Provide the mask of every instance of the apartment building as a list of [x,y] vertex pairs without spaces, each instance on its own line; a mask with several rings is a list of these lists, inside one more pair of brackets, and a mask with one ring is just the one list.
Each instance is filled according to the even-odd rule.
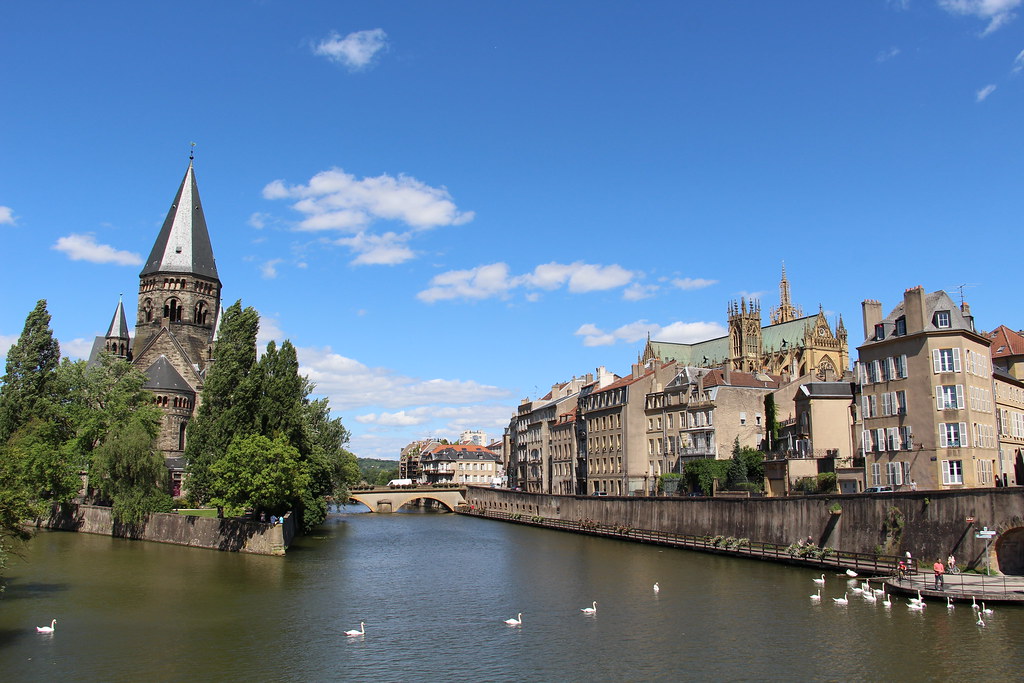
[[993,369],[993,394],[996,412],[998,435],[998,459],[996,471],[996,485],[1011,486],[1024,484],[1024,335],[1000,325],[992,332],[986,335],[991,343],[991,354]]
[[448,483],[486,485],[497,483],[500,473],[499,458],[485,447],[471,444],[456,444],[452,445],[436,444],[433,448],[420,454],[423,479],[429,484]]
[[867,486],[913,486],[925,489],[951,489],[992,485],[998,451],[989,339],[975,331],[968,305],[957,306],[945,291],[927,293],[920,286],[905,290],[903,301],[884,318],[880,301],[867,300],[862,303],[865,342],[858,348],[857,372],[860,391],[860,452],[864,455]]

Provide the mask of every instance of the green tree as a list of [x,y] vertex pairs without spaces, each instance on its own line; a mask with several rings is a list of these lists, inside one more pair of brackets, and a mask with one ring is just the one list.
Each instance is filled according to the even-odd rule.
[[35,418],[17,430],[7,443],[5,457],[32,494],[32,498],[41,505],[46,501],[67,502],[76,496],[82,485],[80,474],[83,470],[83,464],[71,444],[63,441],[57,423]]
[[115,425],[94,452],[90,481],[112,505],[112,514],[115,521],[126,526],[140,526],[151,512],[167,512],[171,510],[172,500],[166,489],[167,470],[162,457],[152,446],[159,429],[159,421],[152,419],[152,415],[143,413],[126,423]]
[[382,486],[387,485],[389,481],[398,478],[399,468],[392,468],[394,469],[380,470],[372,483],[378,486]]
[[257,429],[256,421],[259,414],[260,392],[258,373],[253,372],[256,362],[256,337],[259,326],[259,315],[251,306],[242,310],[241,301],[237,301],[223,312],[213,355],[213,362],[208,372],[202,395],[202,400],[195,417],[188,425],[186,451],[189,495],[201,503],[209,500],[211,493],[210,466],[224,455],[229,445],[236,436],[254,434]]
[[780,427],[777,417],[777,409],[773,393],[767,393],[764,400],[766,426],[765,441],[764,447],[767,452],[772,452],[776,449],[778,438],[779,427]]
[[730,460],[719,460],[710,458],[689,461],[684,464],[683,476],[692,490],[700,490],[706,495],[712,495],[714,480],[725,481],[728,473],[730,464]]
[[258,514],[262,512],[282,513],[290,509],[292,501],[301,497],[303,491],[309,488],[310,476],[298,450],[291,445],[283,435],[272,440],[259,434],[238,437],[230,444],[224,457],[217,460],[210,466],[212,498],[214,504],[236,514],[250,508]]
[[29,314],[17,343],[7,352],[6,369],[0,394],[0,443],[6,442],[18,428],[34,418],[49,419],[54,408],[55,375],[60,359],[60,348],[49,325],[51,318],[46,307],[46,300],[40,300]]
[[736,437],[732,451],[732,457],[729,462],[728,471],[728,487],[733,488],[740,484],[744,484],[748,483],[746,465],[741,456],[741,449],[738,437]]

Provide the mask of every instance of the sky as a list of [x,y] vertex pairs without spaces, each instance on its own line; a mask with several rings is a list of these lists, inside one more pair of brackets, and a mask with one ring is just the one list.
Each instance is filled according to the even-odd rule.
[[853,348],[863,340],[860,301],[877,298],[889,312],[909,286],[963,293],[981,329],[1024,327],[1015,299],[1024,201],[1024,0],[866,0],[855,2],[540,1],[182,2],[11,3],[0,26],[0,356],[15,341],[37,299],[45,299],[64,355],[86,357],[93,337],[105,333],[121,293],[131,322],[137,305],[138,276],[185,172],[194,141],[196,175],[227,305],[238,299],[261,313],[260,341],[291,339],[304,370],[352,433],[351,450],[359,456],[395,459],[406,442],[478,429],[497,439],[520,401],[600,366],[626,376],[648,338],[691,343],[724,334],[729,301],[759,298],[766,323],[784,263],[796,305],[846,322]]

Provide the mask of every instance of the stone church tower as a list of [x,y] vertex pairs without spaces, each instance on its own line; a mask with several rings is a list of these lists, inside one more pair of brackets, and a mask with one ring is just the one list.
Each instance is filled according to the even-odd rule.
[[132,363],[147,375],[146,389],[152,392],[164,413],[164,420],[157,444],[171,473],[172,493],[179,494],[184,466],[185,430],[199,403],[205,375],[210,362],[220,307],[221,286],[190,156],[189,165],[151,252],[140,274],[136,328],[130,350]]
[[760,304],[755,300],[750,300],[749,307],[745,298],[741,298],[741,303],[731,302],[728,307],[728,324],[730,344],[729,360],[733,369],[745,372],[761,371],[762,335]]

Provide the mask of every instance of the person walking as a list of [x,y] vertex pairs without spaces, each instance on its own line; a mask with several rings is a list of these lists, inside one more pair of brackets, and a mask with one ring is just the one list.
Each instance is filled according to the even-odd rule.
[[959,573],[959,569],[956,564],[955,556],[951,553],[947,559],[946,567],[947,573],[955,574]]
[[944,589],[944,578],[945,568],[942,562],[941,558],[937,558],[933,566],[934,578],[934,586],[935,590],[939,590]]

